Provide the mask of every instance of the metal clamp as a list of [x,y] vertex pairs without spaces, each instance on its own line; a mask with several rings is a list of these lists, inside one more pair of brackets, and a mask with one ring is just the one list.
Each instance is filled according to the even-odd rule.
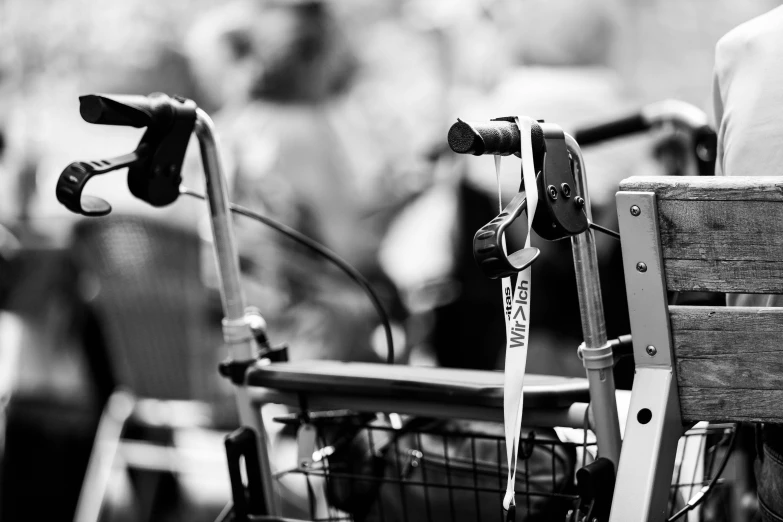
[[601,370],[614,367],[614,355],[611,344],[607,343],[600,347],[596,348],[587,348],[584,342],[578,348],[577,353],[580,359],[582,359],[583,363],[585,369],[592,369]]
[[224,318],[222,321],[222,326],[224,341],[230,345],[251,341],[254,337],[251,327],[246,318],[243,317],[238,319],[230,319]]

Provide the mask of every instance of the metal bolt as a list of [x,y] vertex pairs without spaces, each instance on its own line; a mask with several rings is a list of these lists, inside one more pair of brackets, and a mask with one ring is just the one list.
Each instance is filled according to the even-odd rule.
[[637,271],[638,271],[643,273],[647,271],[647,265],[643,262],[638,262],[636,266]]
[[566,183],[562,183],[561,185],[561,189],[562,193],[565,198],[570,198],[571,194],[571,190],[570,186]]
[[574,200],[574,202],[578,208],[580,208],[584,207],[585,203],[585,201],[581,196],[577,196]]
[[557,190],[553,185],[549,185],[547,188],[548,194],[550,198],[550,199],[555,200],[557,199]]
[[639,216],[641,212],[640,208],[636,205],[633,205],[630,209],[630,213],[634,216]]
[[646,352],[650,357],[654,357],[657,353],[657,349],[652,345],[648,345],[646,348]]

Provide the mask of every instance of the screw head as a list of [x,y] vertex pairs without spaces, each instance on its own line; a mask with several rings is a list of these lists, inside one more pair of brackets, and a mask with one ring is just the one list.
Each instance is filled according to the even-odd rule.
[[630,213],[634,216],[639,216],[641,212],[640,208],[636,205],[634,205],[630,207]]
[[547,188],[548,194],[550,198],[550,199],[555,200],[557,199],[557,190],[553,185],[549,185]]
[[585,201],[581,196],[577,196],[574,200],[574,202],[578,208],[580,208],[584,207],[585,203]]
[[647,265],[643,262],[639,262],[636,266],[637,271],[643,273],[647,271]]
[[561,186],[561,191],[564,197],[566,198],[570,198],[571,194],[571,190],[570,186],[566,183],[562,183]]
[[646,352],[650,357],[654,357],[657,353],[657,348],[652,345],[648,345],[645,350],[646,350]]

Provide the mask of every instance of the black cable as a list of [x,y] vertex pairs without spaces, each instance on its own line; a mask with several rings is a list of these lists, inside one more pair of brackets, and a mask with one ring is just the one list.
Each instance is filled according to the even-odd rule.
[[590,221],[589,227],[597,231],[601,232],[614,238],[620,241],[620,235],[619,233],[605,227],[596,224]]
[[725,455],[717,471],[713,476],[709,483],[705,486],[692,498],[688,502],[679,512],[669,518],[667,522],[673,522],[680,518],[686,513],[700,505],[709,494],[717,482],[723,472],[734,449],[736,440],[736,434],[738,427],[735,423],[733,427],[730,441]]
[[590,403],[588,403],[585,413],[583,421],[583,448],[582,465],[583,469],[586,465],[587,447],[587,436],[589,428],[589,413]]
[[[326,247],[292,228],[237,204],[229,203],[230,210],[235,213],[258,221],[264,224],[295,241],[305,246],[332,263],[344,272],[348,277],[359,285],[366,293],[376,309],[385,332],[387,347],[387,364],[394,364],[394,351],[392,331],[388,315],[379,298],[366,278],[348,263]],[[180,194],[191,196],[197,199],[206,200],[204,195],[193,191],[185,187],[180,187]]]

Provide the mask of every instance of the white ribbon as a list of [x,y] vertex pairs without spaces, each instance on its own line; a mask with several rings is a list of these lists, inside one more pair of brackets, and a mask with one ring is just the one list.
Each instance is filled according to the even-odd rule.
[[[507,487],[503,502],[503,507],[507,512],[511,506],[515,505],[514,492],[517,467],[517,453],[520,439],[523,405],[523,385],[525,373],[529,338],[529,327],[531,292],[531,266],[518,273],[516,288],[513,292],[510,277],[502,278],[502,284],[504,315],[506,330],[506,347],[504,393],[504,420],[508,467]],[[519,117],[515,119],[520,131],[521,141],[522,172],[527,198],[527,214],[528,228],[524,248],[529,248],[531,243],[531,228],[537,205],[538,196],[532,152],[531,130],[532,120],[525,117]],[[498,193],[499,201],[501,196],[500,171],[500,156],[495,156],[495,164],[498,183]],[[502,247],[505,252],[505,239],[502,238]]]

